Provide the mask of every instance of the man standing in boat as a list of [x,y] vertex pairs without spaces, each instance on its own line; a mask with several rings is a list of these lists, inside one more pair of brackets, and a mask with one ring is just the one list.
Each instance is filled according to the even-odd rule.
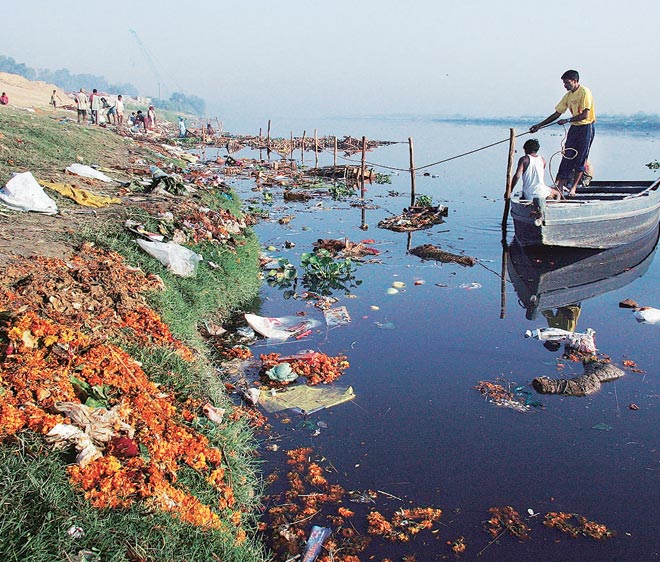
[[569,196],[575,195],[576,189],[584,174],[586,162],[595,132],[594,126],[596,119],[593,97],[589,89],[579,84],[579,73],[575,70],[568,70],[561,77],[567,92],[555,108],[555,112],[542,121],[532,126],[529,131],[534,134],[541,128],[557,120],[566,110],[570,110],[572,116],[567,119],[559,119],[558,124],[563,125],[567,123],[571,125],[567,136],[562,160],[557,175],[557,189],[562,191],[572,176],[572,184],[569,189]]

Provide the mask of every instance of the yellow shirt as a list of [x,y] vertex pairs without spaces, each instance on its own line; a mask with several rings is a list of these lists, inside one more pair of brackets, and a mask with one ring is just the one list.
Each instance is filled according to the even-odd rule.
[[555,108],[558,113],[563,114],[566,110],[570,110],[572,116],[578,115],[585,109],[589,110],[588,114],[586,118],[572,123],[572,125],[584,125],[594,123],[596,120],[595,108],[592,94],[590,90],[584,86],[580,85],[574,92],[570,91],[566,93]]

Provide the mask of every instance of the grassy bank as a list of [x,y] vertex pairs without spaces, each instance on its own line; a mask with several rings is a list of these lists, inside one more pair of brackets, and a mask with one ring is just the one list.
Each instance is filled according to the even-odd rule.
[[[82,216],[65,238],[73,245],[85,240],[104,250],[90,250],[80,261],[11,259],[11,268],[3,266],[0,288],[0,509],[0,559],[10,561],[95,560],[102,561],[257,561],[266,558],[255,536],[253,515],[259,495],[252,433],[240,411],[231,404],[210,361],[211,352],[198,329],[203,320],[223,321],[231,312],[250,303],[258,292],[258,242],[249,229],[232,236],[229,243],[202,242],[191,247],[204,256],[195,277],[183,278],[169,273],[159,262],[142,252],[122,226],[126,217],[141,221],[149,230],[158,228],[154,216],[168,206],[145,203]],[[11,110],[0,112],[0,181],[4,184],[13,172],[31,171],[41,177],[64,178],[63,169],[77,159],[119,171],[135,166],[135,162],[163,164],[164,156],[101,128],[75,125],[46,115]],[[43,437],[58,419],[66,422],[54,407],[60,400],[123,408],[122,422],[134,425],[136,452],[122,455],[109,444],[101,457],[82,469],[76,465],[73,446],[56,451]],[[232,195],[202,189],[191,198],[198,207],[229,210],[238,215],[238,200]],[[96,295],[92,305],[74,304],[68,317],[66,307],[54,305],[67,295]],[[114,469],[112,477],[87,484],[95,464]],[[129,274],[146,282],[160,277],[164,290],[133,286]],[[204,415],[209,405],[227,410],[220,423]],[[49,237],[46,221],[34,227],[34,237]],[[64,279],[73,272],[73,281],[61,282],[57,291],[49,285],[51,279]],[[11,213],[5,223],[28,220],[27,214]],[[96,379],[84,377],[97,356]],[[123,255],[123,262],[117,261],[109,251]],[[42,336],[38,328],[50,330],[50,336]],[[109,375],[126,370],[120,379]],[[58,205],[73,205],[58,197]],[[25,389],[15,381],[29,381]]]

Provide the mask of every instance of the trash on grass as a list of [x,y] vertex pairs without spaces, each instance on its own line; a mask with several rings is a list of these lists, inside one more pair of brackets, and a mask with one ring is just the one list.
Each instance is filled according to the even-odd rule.
[[311,414],[323,409],[338,405],[351,400],[356,396],[352,387],[313,387],[306,385],[294,385],[281,390],[266,392],[262,392],[258,402],[267,412],[272,413],[288,409],[293,409],[305,415]]
[[89,166],[81,164],[75,163],[66,168],[66,171],[72,174],[93,179],[97,179],[107,183],[112,182],[112,178],[109,177],[103,173]]
[[46,214],[56,214],[58,210],[55,202],[47,195],[34,177],[30,172],[26,172],[15,174],[0,191],[0,202],[13,210],[38,212]]
[[111,204],[117,204],[121,203],[121,199],[114,197],[109,197],[97,194],[85,189],[75,187],[69,184],[50,182],[39,180],[39,184],[44,187],[54,190],[63,196],[71,199],[80,205],[95,208],[105,207]]
[[162,263],[170,271],[174,274],[184,277],[190,277],[195,275],[195,270],[198,263],[203,260],[202,256],[185,247],[173,242],[166,243],[155,241],[150,241],[138,239],[136,242],[142,249]]

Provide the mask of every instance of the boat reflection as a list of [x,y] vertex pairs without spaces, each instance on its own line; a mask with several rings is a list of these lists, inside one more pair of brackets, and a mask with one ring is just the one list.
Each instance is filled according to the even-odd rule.
[[508,248],[509,257],[507,267],[509,279],[513,285],[520,303],[526,310],[526,319],[533,320],[541,312],[551,326],[574,330],[582,301],[625,286],[646,273],[653,259],[660,230],[656,227],[654,231],[632,243],[604,250],[557,248],[552,249],[534,248],[523,248],[514,237]]

